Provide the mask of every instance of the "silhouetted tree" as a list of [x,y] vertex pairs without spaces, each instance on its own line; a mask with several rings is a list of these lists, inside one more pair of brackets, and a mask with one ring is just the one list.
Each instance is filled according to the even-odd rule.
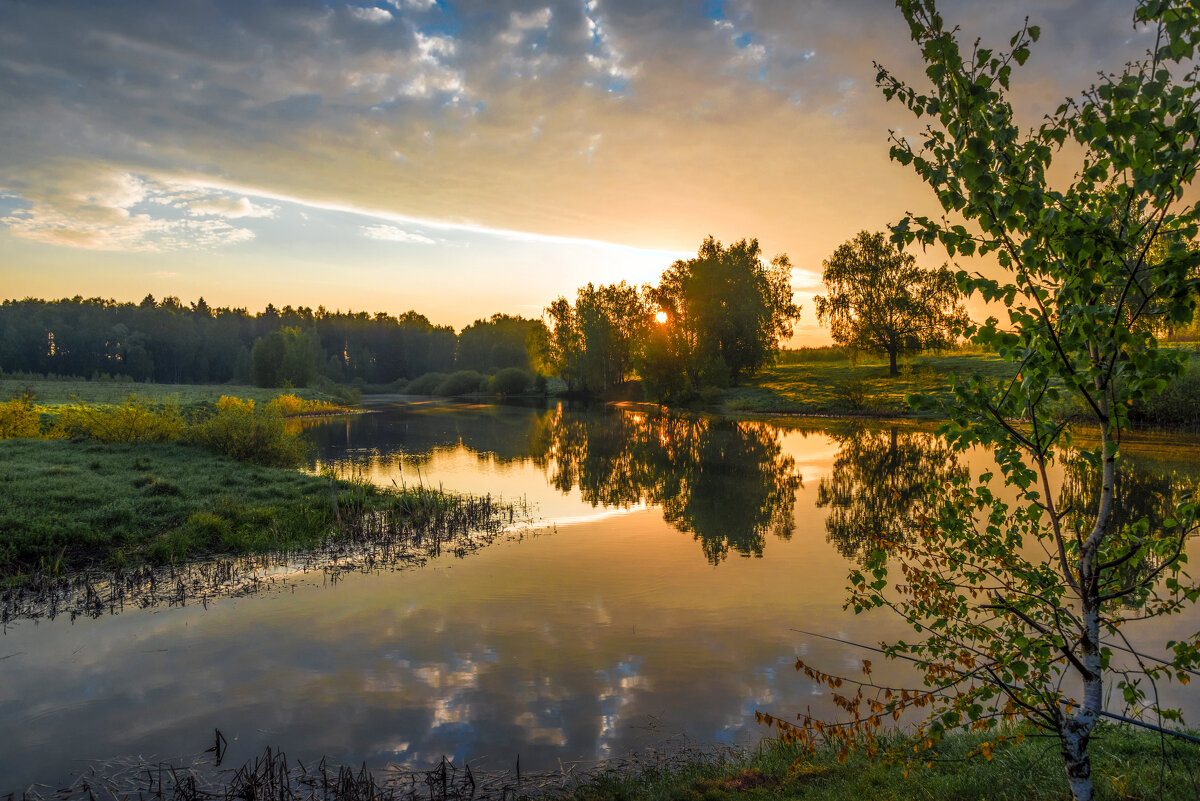
[[953,341],[954,331],[968,322],[954,275],[945,266],[935,271],[918,268],[913,256],[900,250],[884,234],[862,231],[853,239],[839,246],[831,257],[825,261],[822,279],[827,288],[827,295],[814,297],[818,319],[829,325],[832,338],[841,345],[852,349],[886,354],[889,359],[889,375],[898,376],[898,356],[947,345]]
[[784,253],[765,263],[757,239],[739,241],[725,248],[711,236],[705,239],[694,259],[677,261],[664,273],[658,286],[648,290],[648,299],[666,314],[670,332],[656,351],[659,364],[669,363],[668,354],[682,365],[692,386],[736,384],[755,373],[777,354],[780,339],[790,336],[801,309],[793,301],[790,261]]

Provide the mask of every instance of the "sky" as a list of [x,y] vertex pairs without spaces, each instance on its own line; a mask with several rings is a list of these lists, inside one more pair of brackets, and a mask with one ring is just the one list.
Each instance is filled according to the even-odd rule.
[[[497,312],[538,318],[547,304],[586,283],[653,282],[674,260],[694,255],[703,239],[757,238],[768,257],[787,252],[802,313],[792,345],[829,342],[812,307],[825,257],[860,230],[880,230],[910,211],[934,213],[933,197],[909,169],[888,161],[888,131],[907,135],[920,130],[898,103],[887,104],[875,84],[875,61],[916,82],[922,77],[919,55],[898,12],[888,0],[563,0],[291,0],[0,0],[0,298],[93,296],[137,301],[148,293],[259,310],[269,303],[398,313],[412,309],[458,329]],[[1030,125],[1106,71],[1145,53],[1149,38],[1132,27],[1133,0],[956,0],[938,5],[966,39],[1003,47],[1027,15],[1043,32],[1027,65],[1013,76],[1019,118]],[[944,253],[916,253],[923,266],[940,266]]]

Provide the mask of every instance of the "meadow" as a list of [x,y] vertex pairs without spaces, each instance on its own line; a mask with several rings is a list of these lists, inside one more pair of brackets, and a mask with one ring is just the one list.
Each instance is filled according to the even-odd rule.
[[905,362],[898,377],[890,377],[887,359],[865,355],[850,359],[839,349],[821,348],[783,352],[775,364],[764,369],[745,385],[724,390],[719,401],[724,411],[827,415],[909,416],[911,412],[905,398],[911,394],[923,394],[946,400],[950,398],[954,378],[978,374],[995,379],[1007,379],[1013,374],[1013,365],[993,354],[966,352],[922,355]]
[[0,439],[0,565],[0,582],[11,583],[33,575],[56,576],[93,567],[116,569],[147,564],[177,563],[213,554],[282,553],[316,547],[374,514],[393,515],[399,523],[419,525],[432,514],[463,503],[459,497],[417,487],[394,490],[299,471],[238,461],[204,448],[173,442],[103,443],[95,441]]
[[[715,410],[728,413],[760,413],[789,415],[941,418],[938,407],[953,400],[953,383],[978,374],[992,381],[1009,381],[1015,373],[1015,365],[991,353],[969,349],[920,355],[905,361],[898,377],[890,377],[887,359],[866,355],[851,360],[841,349],[825,347],[783,351],[777,361],[742,386],[725,389],[715,399]],[[1140,428],[1200,428],[1200,354],[1190,342],[1175,346],[1188,352],[1184,370],[1161,394],[1149,400],[1135,402],[1130,410],[1132,422]],[[914,412],[907,400],[911,394],[931,397],[935,404],[927,411]],[[1076,416],[1084,410],[1064,404],[1057,411],[1064,417]]]

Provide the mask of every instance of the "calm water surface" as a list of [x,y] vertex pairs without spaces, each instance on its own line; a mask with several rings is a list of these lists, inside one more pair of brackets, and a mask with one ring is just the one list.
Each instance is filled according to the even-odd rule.
[[[420,484],[527,501],[539,523],[465,558],[441,557],[420,568],[352,575],[327,585],[319,573],[294,577],[272,593],[176,608],[130,611],[97,620],[20,622],[0,637],[0,793],[62,779],[87,760],[125,757],[192,758],[208,746],[217,727],[232,743],[227,761],[235,765],[273,744],[294,758],[427,766],[445,754],[481,767],[510,767],[519,753],[524,770],[557,768],[559,761],[595,760],[682,735],[703,742],[751,743],[766,733],[752,722],[754,710],[830,712],[829,697],[791,667],[797,654],[833,672],[856,669],[863,652],[796,632],[798,628],[869,643],[902,635],[906,629],[883,615],[852,616],[841,609],[846,572],[868,545],[867,532],[892,526],[928,476],[963,469],[930,434],[916,429],[813,424],[784,428],[768,424],[505,406],[410,404],[311,427],[320,467],[387,485]],[[1194,479],[1196,461],[1174,461],[1153,442],[1145,449],[1160,458],[1124,490],[1133,505],[1160,502]],[[1145,643],[1198,628],[1193,614],[1154,626]],[[1167,698],[1200,719],[1200,699],[1171,685]]]

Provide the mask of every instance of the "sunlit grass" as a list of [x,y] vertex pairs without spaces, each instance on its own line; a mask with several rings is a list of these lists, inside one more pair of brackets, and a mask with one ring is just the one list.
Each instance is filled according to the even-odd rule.
[[[855,756],[843,765],[830,749],[798,760],[794,748],[770,740],[748,754],[730,754],[674,760],[624,771],[618,770],[554,797],[583,801],[721,801],[725,799],[802,799],[806,801],[860,801],[864,799],[926,799],[930,801],[1055,801],[1071,797],[1055,740],[1032,738],[1013,748],[996,751],[992,760],[965,757],[983,738],[979,735],[953,734],[936,747],[933,767],[906,772],[904,767]],[[1101,726],[1092,744],[1098,798],[1107,801],[1141,798],[1178,801],[1200,798],[1200,746],[1125,728]]]
[[991,354],[959,354],[923,356],[903,365],[899,376],[891,378],[887,360],[871,357],[862,357],[853,362],[843,357],[836,359],[823,352],[816,352],[812,361],[800,361],[801,354],[791,354],[788,363],[768,367],[745,386],[729,389],[723,393],[722,400],[725,410],[733,412],[774,412],[783,413],[905,415],[911,414],[905,397],[914,393],[949,399],[954,378],[979,374],[992,378],[1006,378],[1012,375],[1013,365]]

